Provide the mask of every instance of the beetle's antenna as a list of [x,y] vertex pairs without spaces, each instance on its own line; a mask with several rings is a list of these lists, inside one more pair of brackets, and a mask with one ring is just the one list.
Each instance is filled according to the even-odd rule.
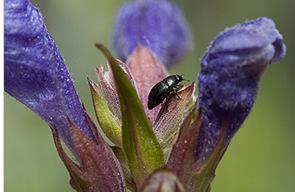
[[189,81],[191,80],[185,79],[183,78],[184,74],[185,73],[181,73],[180,76],[182,77],[183,81],[191,82]]

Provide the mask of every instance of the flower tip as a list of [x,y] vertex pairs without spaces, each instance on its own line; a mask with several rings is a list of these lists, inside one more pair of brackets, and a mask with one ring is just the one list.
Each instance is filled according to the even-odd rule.
[[93,82],[95,81],[93,81],[88,77],[87,76],[87,81],[89,86],[92,87],[96,86],[97,85]]
[[103,44],[99,43],[96,43],[94,44],[97,49],[104,53],[107,52],[108,52],[108,49],[107,51]]
[[[256,20],[258,24],[265,27],[263,27],[264,31],[268,32],[271,33],[271,32],[273,33],[272,37],[273,35],[272,45],[274,49],[275,50],[272,58],[270,63],[276,62],[283,58],[286,54],[287,48],[286,50],[286,46],[283,41],[283,37],[276,28],[276,26],[273,20],[269,18],[265,17],[261,17]],[[262,31],[263,33],[263,30],[261,30]]]
[[112,59],[112,61],[116,60],[112,55],[111,53],[103,44],[99,43],[95,43],[95,47],[102,52],[102,53],[107,59],[111,61]]
[[283,41],[283,39],[277,39],[273,44],[274,47],[276,51],[275,52],[274,56],[272,60],[272,62],[277,62],[283,58],[286,54],[287,50],[286,46]]
[[102,49],[100,48],[104,46],[100,43],[96,43],[94,44],[96,48],[100,49]]
[[92,94],[98,90],[98,85],[93,81],[91,79],[87,78],[88,84],[91,94]]
[[86,79],[87,77],[87,81],[89,84],[91,80],[87,75]]
[[204,55],[201,61],[204,65],[210,63],[215,63],[222,66],[222,63],[226,63],[245,64],[245,62],[241,62],[242,60],[247,61],[248,64],[258,63],[264,62],[268,64],[275,62],[283,58],[286,52],[286,47],[283,42],[283,38],[276,28],[275,24],[271,19],[264,17],[255,20],[251,20],[234,26],[225,30],[224,32],[220,33],[210,45],[208,49]]

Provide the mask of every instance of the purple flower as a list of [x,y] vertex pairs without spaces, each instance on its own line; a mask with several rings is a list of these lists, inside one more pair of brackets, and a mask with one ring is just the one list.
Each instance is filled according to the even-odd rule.
[[132,53],[135,48],[141,44],[151,49],[162,63],[169,66],[184,56],[191,48],[191,36],[186,21],[178,7],[177,7],[167,0],[138,0],[138,1],[127,4],[120,9],[117,16],[114,28],[113,43],[114,48],[118,56],[121,60],[126,61],[127,57]]
[[[114,46],[122,62],[114,58],[108,49],[101,44],[95,44],[108,61],[110,71],[104,72],[102,67],[97,69],[98,85],[89,80],[89,84],[97,119],[102,130],[114,145],[107,144],[94,124],[82,107],[64,62],[53,40],[45,27],[42,16],[36,8],[27,0],[5,0],[4,20],[5,91],[34,111],[52,127],[53,138],[59,155],[71,176],[70,184],[78,192],[108,191],[121,192],[128,190],[135,191],[161,190],[164,185],[172,191],[209,191],[216,168],[231,139],[249,113],[254,103],[260,78],[267,65],[284,57],[286,50],[282,37],[276,29],[272,19],[262,18],[237,25],[221,33],[211,44],[201,60],[201,71],[198,78],[199,94],[197,104],[194,95],[195,83],[175,91],[180,99],[172,95],[156,108],[152,110],[147,109],[148,94],[153,86],[168,75],[164,65],[169,66],[183,56],[190,48],[190,34],[180,10],[168,0],[140,0],[126,5],[121,8],[116,21],[114,35]],[[61,143],[62,138],[75,155],[75,160],[69,157]]]
[[198,159],[201,158],[206,159],[208,155],[212,151],[221,132],[221,125],[227,122],[229,126],[226,134],[228,142],[241,125],[249,113],[254,103],[258,88],[259,79],[262,73],[268,64],[280,60],[286,54],[286,49],[281,34],[276,30],[274,22],[267,18],[260,18],[240,24],[226,30],[217,36],[210,46],[201,60],[201,71],[198,77],[199,82],[198,86],[199,90],[198,102],[203,118],[203,122],[200,134],[197,152]]
[[87,124],[84,116],[84,112],[74,87],[68,71],[60,54],[53,40],[50,36],[44,24],[41,13],[27,0],[5,0],[4,17],[4,41],[5,39],[4,48],[5,91],[24,104],[36,113],[50,125],[56,127],[59,133],[67,144],[71,146],[71,140],[68,127],[68,117],[85,134],[90,138],[93,137],[91,130]]

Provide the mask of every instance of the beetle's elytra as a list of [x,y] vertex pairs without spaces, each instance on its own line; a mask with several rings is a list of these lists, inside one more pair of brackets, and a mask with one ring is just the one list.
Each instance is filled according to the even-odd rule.
[[157,106],[161,103],[172,94],[176,94],[176,91],[180,89],[181,85],[178,84],[185,79],[180,75],[172,75],[167,77],[153,86],[148,96],[148,109],[150,109],[150,110]]

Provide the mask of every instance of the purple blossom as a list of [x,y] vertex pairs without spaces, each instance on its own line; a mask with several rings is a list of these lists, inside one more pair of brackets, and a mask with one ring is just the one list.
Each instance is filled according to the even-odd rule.
[[229,128],[227,132],[227,142],[231,138],[241,125],[249,113],[254,103],[258,88],[259,79],[262,73],[268,64],[280,60],[286,54],[286,49],[281,34],[276,30],[274,22],[267,18],[259,18],[259,19],[242,23],[230,28],[219,34],[211,44],[201,60],[201,71],[198,77],[199,82],[198,86],[199,92],[198,104],[203,116],[203,124],[201,130],[197,153],[198,158],[207,158],[208,154],[212,151],[215,145],[221,129],[221,124],[225,122],[229,123]]
[[[114,145],[109,145],[100,134],[95,125],[82,107],[69,74],[58,50],[46,28],[41,13],[27,0],[5,0],[4,20],[5,91],[34,111],[52,127],[53,138],[59,155],[71,176],[70,184],[78,192],[109,191],[137,191],[160,190],[163,185],[174,191],[210,191],[210,186],[217,166],[231,139],[249,113],[255,101],[260,77],[268,64],[278,61],[285,56],[286,50],[282,37],[276,29],[272,19],[262,18],[240,24],[221,32],[211,44],[201,60],[201,71],[198,77],[199,97],[195,106],[195,83],[176,91],[179,98],[173,96],[166,98],[162,105],[152,110],[147,109],[148,94],[153,86],[168,75],[165,67],[161,62],[167,66],[180,59],[191,47],[191,37],[185,21],[179,9],[167,0],[140,0],[126,5],[121,8],[117,17],[114,34],[114,46],[119,56],[126,64],[114,58],[108,49],[101,44],[95,44],[108,61],[110,71],[104,72],[102,66],[97,69],[98,85],[89,79],[89,84],[97,119],[102,130]],[[73,151],[77,161],[69,157],[62,145],[61,137]]]
[[126,61],[127,58],[139,44],[147,47],[151,49],[162,63],[169,66],[183,57],[191,48],[191,36],[186,21],[178,7],[166,0],[140,0],[127,4],[120,9],[115,22],[113,38],[113,46],[120,60]]
[[50,36],[44,24],[41,13],[27,0],[5,0],[4,17],[4,41],[4,53],[5,87],[5,91],[28,107],[36,113],[50,125],[56,127],[59,133],[68,145],[71,145],[71,139],[69,133],[67,117],[88,136],[93,138],[92,133],[86,122],[83,109],[79,100],[68,71],[60,54],[53,40]]

